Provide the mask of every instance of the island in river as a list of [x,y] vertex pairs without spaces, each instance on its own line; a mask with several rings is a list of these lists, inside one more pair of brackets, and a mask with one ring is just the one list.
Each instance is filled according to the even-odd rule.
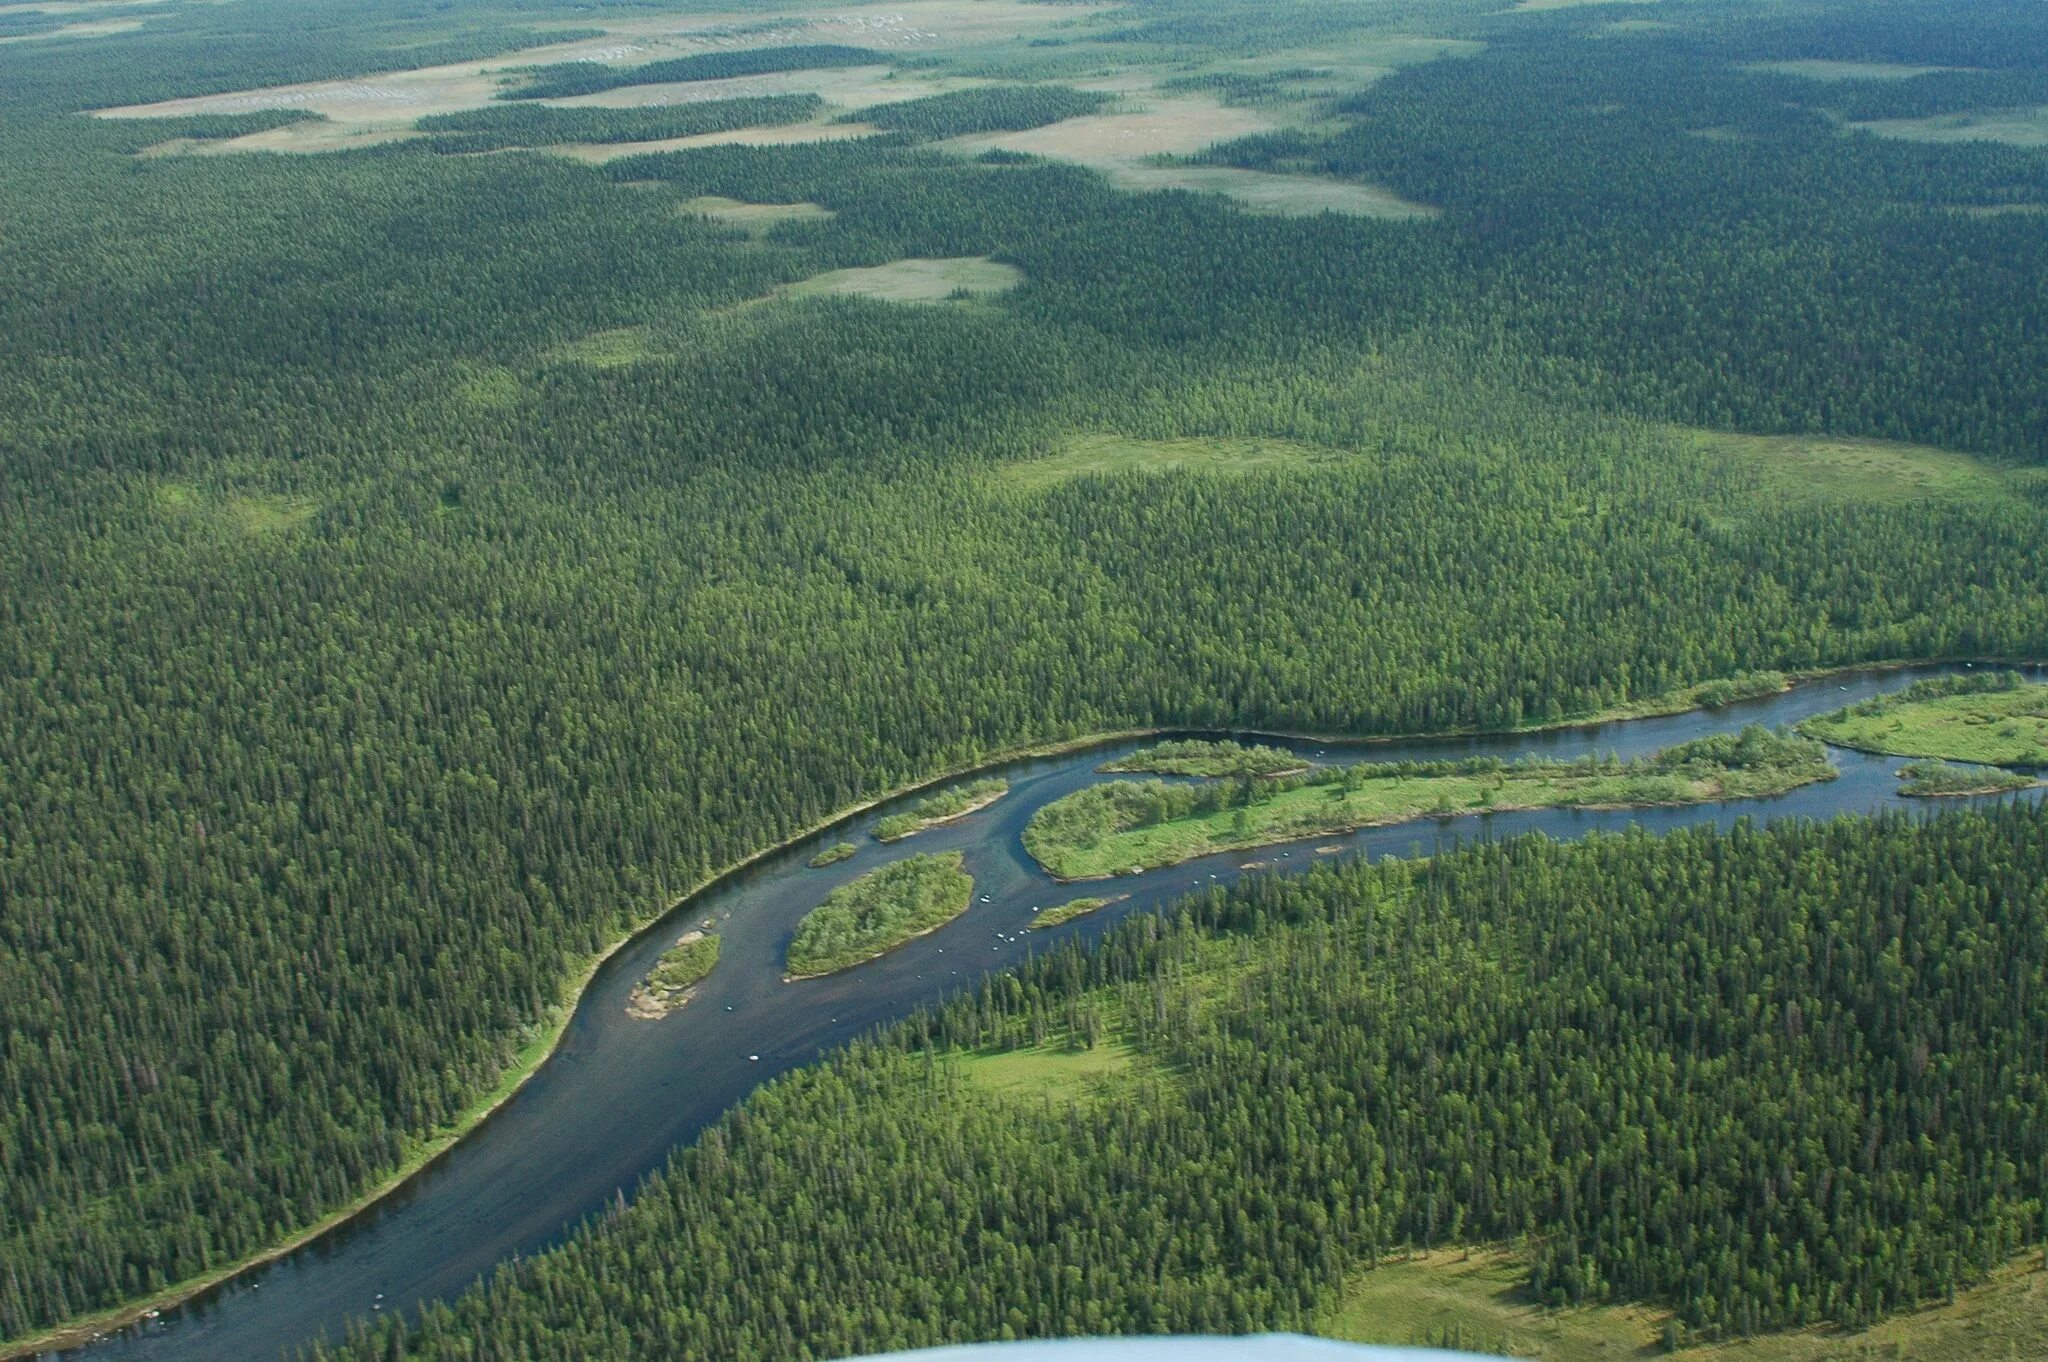
[[876,824],[874,834],[878,840],[889,844],[939,825],[956,821],[993,804],[1008,792],[1008,781],[996,775],[940,792],[921,801],[905,811],[885,817]]
[[1691,804],[1776,794],[1836,775],[1821,742],[1754,726],[1739,733],[1702,738],[1629,763],[1609,760],[1502,762],[1496,759],[1334,766],[1294,778],[1174,784],[1159,781],[1106,783],[1077,791],[1038,810],[1024,832],[1024,847],[1049,873],[1062,880],[1086,880],[1153,869],[1212,854],[1428,817],[1557,807],[1612,808]]
[[870,872],[837,889],[799,922],[787,953],[787,979],[796,980],[831,974],[865,962],[944,925],[965,911],[971,900],[974,882],[964,869],[964,853],[958,852],[913,856]]

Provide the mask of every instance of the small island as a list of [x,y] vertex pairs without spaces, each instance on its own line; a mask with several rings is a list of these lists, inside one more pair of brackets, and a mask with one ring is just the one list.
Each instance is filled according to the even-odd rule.
[[855,843],[842,841],[817,853],[807,863],[808,868],[821,869],[838,863],[850,858],[856,854],[858,849]]
[[1991,766],[2048,766],[2048,685],[2033,684],[2014,671],[1990,671],[1925,679],[1893,695],[1876,697],[1800,724],[1802,733],[1839,746],[1881,754],[1976,763]]
[[1152,745],[1099,767],[1102,773],[1138,773],[1206,777],[1235,776],[1269,778],[1306,772],[1312,765],[1295,754],[1264,745],[1247,745],[1235,741],[1175,740]]
[[671,948],[662,955],[648,974],[633,990],[626,1009],[629,1015],[642,1020],[657,1020],[685,1006],[694,995],[696,985],[711,973],[720,956],[720,937],[694,928],[682,934]]
[[1961,765],[1938,759],[1910,763],[1899,771],[1902,795],[1921,798],[1962,797],[2006,793],[2031,788],[2041,783],[2029,775],[1996,767]]
[[834,973],[879,957],[908,941],[937,929],[965,911],[971,901],[973,881],[963,868],[964,853],[954,852],[910,857],[870,872],[837,889],[800,921],[787,953],[787,979],[798,980]]
[[1361,764],[1321,769],[1302,777],[1178,786],[1161,781],[1105,783],[1065,796],[1035,813],[1023,834],[1026,850],[1055,877],[1068,881],[1098,879],[1171,865],[1206,855],[1432,817],[1557,807],[1610,808],[1687,804],[1772,795],[1837,775],[1820,742],[1754,726],[1739,733],[1700,739],[1633,762],[1605,759],[1504,763],[1495,759],[1416,763]]
[[1094,912],[1111,904],[1127,900],[1130,895],[1118,895],[1111,897],[1081,897],[1047,909],[1035,915],[1029,926],[1034,930],[1052,928]]
[[919,802],[906,811],[884,817],[875,825],[874,834],[878,841],[887,843],[898,841],[933,827],[958,820],[993,804],[1008,792],[1008,781],[1001,776],[982,779],[938,793]]

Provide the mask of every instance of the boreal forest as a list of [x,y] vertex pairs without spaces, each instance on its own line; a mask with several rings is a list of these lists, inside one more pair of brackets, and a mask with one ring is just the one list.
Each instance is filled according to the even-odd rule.
[[[722,923],[702,986],[777,988],[799,912],[909,855],[966,854],[969,908],[891,956],[840,941],[833,989],[896,976],[991,913],[1075,897],[985,873],[1043,801],[933,796],[898,852],[844,821],[901,792],[1098,737],[1368,739],[1515,733],[1756,703],[1849,669],[2048,660],[2048,11],[2032,0],[906,0],[898,6],[783,0],[36,0],[0,11],[0,1353],[80,1344],[143,1320],[121,1347],[182,1348],[176,1302],[362,1209],[440,1154],[472,1145],[563,1044],[600,965],[725,871],[833,826],[776,941]],[[1125,1332],[1294,1330],[1578,1357],[1558,1330],[1627,1310],[1634,1347],[1789,1349],[1965,1311],[2001,1348],[2048,1332],[2048,1299],[2011,1305],[2048,1234],[2048,832],[2032,771],[1973,779],[1942,768],[1915,810],[1871,816],[1848,765],[1821,820],[1715,803],[1672,832],[1461,837],[1389,859],[1234,856],[1231,881],[1090,912],[784,1066],[759,1069],[596,1217],[566,1206],[546,1244],[472,1281],[352,1303],[348,1327],[248,1326],[269,1358],[813,1358],[932,1343]],[[1498,1255],[1519,1315],[1375,1316],[1374,1277],[1466,1253]],[[1174,798],[1181,814],[1346,784],[1278,758]],[[723,1015],[709,994],[660,1021],[602,1021],[682,1037]]]

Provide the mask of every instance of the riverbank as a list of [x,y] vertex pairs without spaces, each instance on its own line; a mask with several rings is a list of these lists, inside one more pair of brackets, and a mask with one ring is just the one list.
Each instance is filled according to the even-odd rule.
[[[1115,743],[1197,731],[1182,725],[1093,732],[981,753],[936,773],[838,809],[698,880],[637,923],[599,953],[579,961],[565,961],[560,1002],[529,1024],[499,1077],[458,1120],[418,1142],[411,1156],[361,1195],[276,1244],[125,1305],[103,1311],[42,1334],[0,1344],[0,1356],[15,1357],[48,1348],[74,1345],[143,1317],[146,1311],[166,1309],[291,1253],[358,1217],[410,1182],[485,1125],[558,1050],[582,997],[613,956],[645,941],[653,932],[678,930],[674,915],[682,906],[761,863],[886,804],[998,766],[1035,759],[1060,757]],[[1507,735],[1594,727],[1620,718],[1682,713],[1696,705],[1630,703],[1636,714],[1625,716],[1609,711],[1493,732]],[[1945,665],[1939,661],[1907,660],[1842,667],[1804,674],[1804,679],[1879,674],[1908,667]],[[1470,734],[1390,734],[1355,739],[1312,734],[1290,735],[1312,742],[1340,742],[1355,746]],[[1258,737],[1290,736],[1256,730]]]

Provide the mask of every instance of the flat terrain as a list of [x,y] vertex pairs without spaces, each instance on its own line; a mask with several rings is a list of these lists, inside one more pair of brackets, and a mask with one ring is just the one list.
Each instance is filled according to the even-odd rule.
[[782,288],[781,296],[796,297],[836,295],[865,297],[885,301],[914,304],[934,304],[951,300],[959,293],[986,295],[1010,291],[1023,283],[1025,276],[1016,268],[981,256],[936,259],[918,258],[905,259],[878,266],[830,271]]
[[684,201],[678,210],[691,215],[705,217],[759,235],[786,221],[821,220],[834,216],[832,212],[814,203],[771,204],[754,203],[718,196],[700,196]]
[[1743,70],[1799,76],[1826,82],[1857,80],[1893,80],[1964,69],[1955,67],[1905,64],[1888,62],[1840,61],[1813,59],[1757,62],[1744,64]]
[[1919,119],[1878,120],[1851,124],[1852,128],[1891,138],[1938,143],[1990,141],[2025,147],[2048,146],[2048,105],[1996,112],[1948,114]]
[[1040,1102],[1048,1100],[1072,1101],[1093,1100],[1110,1094],[1133,1070],[1134,1052],[1123,1042],[1105,1042],[1090,1048],[1073,1049],[1049,1046],[962,1055],[955,1061],[962,1076],[977,1090],[1003,1098]]
[[2013,497],[2012,475],[2002,467],[1969,455],[1932,447],[1881,440],[1799,435],[1764,436],[1688,430],[1680,433],[1699,447],[1756,475],[1774,499],[1802,502],[1857,501],[1897,505],[1919,504],[1930,499],[1996,501]]
[[107,36],[135,31],[142,27],[145,20],[136,18],[78,22],[42,32],[0,37],[0,44],[22,44],[64,39],[73,40]]
[[2000,766],[2048,766],[2048,686],[2028,685],[2014,689],[1961,694],[1922,699],[1897,698],[1870,702],[1807,721],[1801,731],[1836,745],[1902,756],[1925,757]]
[[633,156],[724,145],[773,146],[852,140],[873,135],[875,130],[863,124],[838,124],[820,120],[813,122],[730,129],[716,132],[631,143],[562,143],[538,149],[590,164],[600,164]]
[[1222,194],[1258,211],[1295,215],[1328,211],[1375,217],[1424,217],[1435,211],[1370,185],[1315,176],[1286,175],[1224,167],[1159,164],[1155,158],[1193,155],[1221,143],[1285,127],[1297,121],[1273,110],[1236,107],[1204,94],[1149,94],[1134,97],[1128,109],[1083,116],[1024,131],[981,134],[947,140],[936,145],[968,156],[994,149],[1040,156],[1090,167],[1119,187],[1138,192],[1177,188]]
[[1191,473],[1218,476],[1237,476],[1258,472],[1339,462],[1348,457],[1340,451],[1281,438],[1229,437],[1147,440],[1111,434],[1090,434],[1071,437],[1058,452],[1044,458],[1002,464],[998,476],[1011,485],[1035,490],[1078,477],[1128,473]]
[[1831,1329],[1802,1330],[1665,1353],[1661,1342],[1668,1313],[1651,1306],[1627,1305],[1548,1310],[1532,1302],[1523,1289],[1523,1273],[1511,1255],[1496,1249],[1451,1249],[1417,1255],[1353,1275],[1337,1305],[1315,1324],[1315,1333],[1350,1341],[1401,1345],[1453,1338],[1458,1346],[1548,1362],[1632,1362],[1650,1355],[1710,1362],[1856,1362],[1907,1357],[1917,1362],[1995,1362],[1999,1359],[2039,1357],[2048,1329],[2048,1273],[2041,1272],[2038,1253],[2016,1261],[1946,1305],[1908,1312],[1855,1334]]
[[[246,90],[101,110],[101,118],[150,118],[305,107],[341,123],[381,126],[408,125],[418,117],[481,107],[518,78],[511,73],[522,67],[588,61],[624,66],[735,47],[763,47],[803,43],[842,43],[909,55],[1009,40],[1086,18],[1096,7],[1039,5],[1009,0],[981,0],[965,6],[943,0],[914,0],[900,5],[867,5],[824,13],[764,17],[760,12],[698,15],[679,25],[675,16],[642,16],[604,21],[605,37],[557,43],[445,66]],[[618,106],[729,97],[726,87],[746,86],[749,93],[814,92],[847,109],[965,85],[910,75],[891,82],[887,68],[875,67],[700,82],[679,86],[633,86],[558,102]],[[271,150],[311,149],[295,141]]]

